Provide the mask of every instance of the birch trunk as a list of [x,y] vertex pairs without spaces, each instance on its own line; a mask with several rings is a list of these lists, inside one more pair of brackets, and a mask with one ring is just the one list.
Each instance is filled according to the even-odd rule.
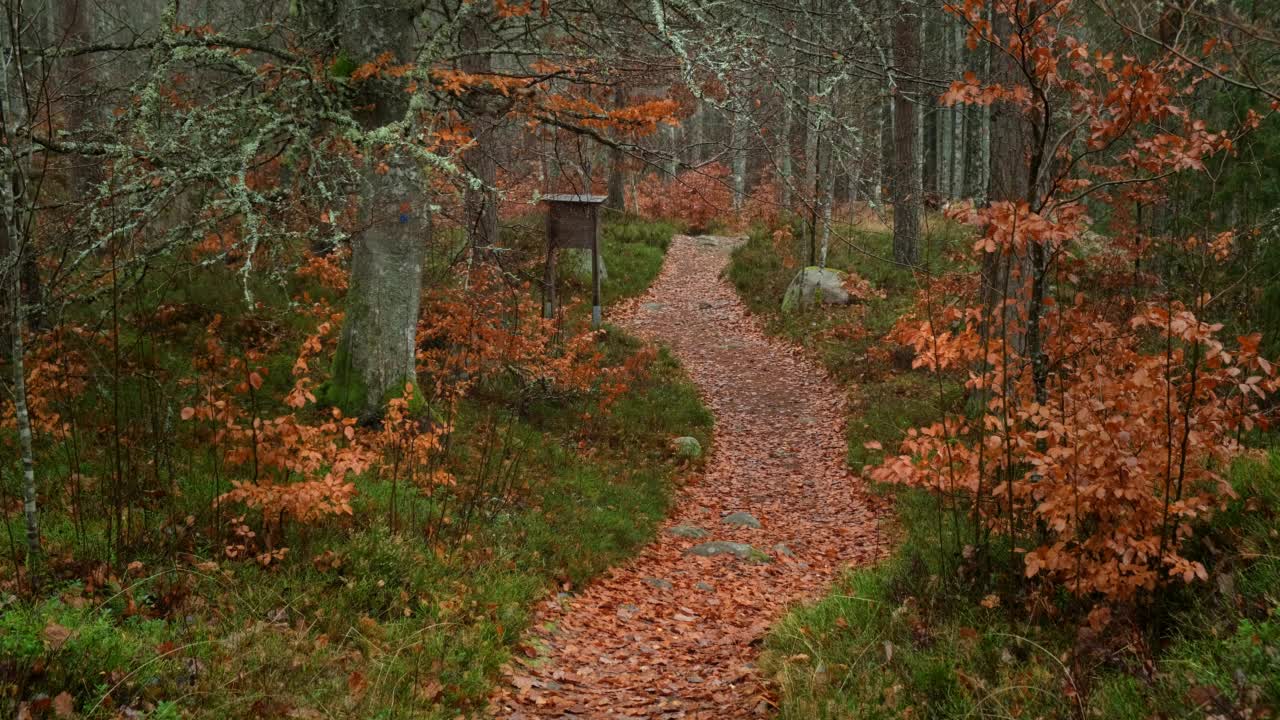
[[746,143],[746,117],[742,109],[738,108],[733,113],[731,120],[730,142],[732,157],[732,176],[733,206],[735,210],[741,210],[745,204],[746,192],[747,156],[745,147]]
[[3,265],[0,270],[6,292],[7,336],[16,424],[19,438],[19,458],[22,475],[23,511],[29,570],[42,553],[31,422],[25,387],[25,351],[23,335],[25,320],[23,274],[29,252],[24,231],[29,225],[24,211],[34,200],[26,195],[30,189],[26,183],[32,155],[30,142],[23,139],[28,117],[29,86],[21,47],[19,27],[9,24],[19,22],[18,14],[4,16],[2,43],[6,50],[0,57],[0,117],[3,121],[3,135],[0,139],[0,150],[3,154],[3,173],[0,177],[0,211],[3,215],[0,231],[0,250],[3,254]]
[[9,284],[12,312],[10,335],[10,360],[15,417],[19,438],[19,450],[22,475],[24,525],[28,555],[28,568],[32,565],[31,560],[41,555],[41,544],[32,434],[29,409],[26,398],[23,328],[25,312],[20,290],[21,242],[13,242],[19,226],[10,213],[14,210],[11,192],[6,196],[6,244],[10,245],[5,269]]

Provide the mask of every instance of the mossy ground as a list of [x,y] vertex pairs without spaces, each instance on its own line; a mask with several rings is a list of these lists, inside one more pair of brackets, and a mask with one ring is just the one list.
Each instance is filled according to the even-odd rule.
[[[183,492],[167,508],[137,511],[169,516],[136,519],[161,528],[122,559],[111,556],[107,522],[92,517],[76,521],[52,503],[43,515],[52,571],[38,600],[0,597],[0,706],[14,712],[18,701],[69,693],[80,717],[115,717],[122,709],[151,718],[451,718],[480,712],[503,664],[511,660],[537,601],[550,592],[575,589],[649,540],[687,463],[672,456],[670,438],[690,434],[706,446],[711,441],[711,418],[675,360],[661,352],[650,373],[602,414],[589,397],[527,397],[514,387],[494,386],[464,402],[454,418],[448,469],[458,478],[458,492],[429,496],[368,474],[356,480],[359,492],[351,520],[291,529],[277,541],[290,549],[283,562],[268,568],[225,558],[221,544],[198,537],[195,529],[210,524],[210,499],[225,490],[209,462],[192,461],[192,476],[179,478]],[[611,242],[622,279],[614,297],[642,290],[661,265],[662,244]],[[495,432],[509,451],[513,501],[464,503],[468,483],[480,482]],[[640,343],[611,327],[601,341],[607,363],[619,364],[640,349]],[[272,358],[263,396],[287,389],[290,357]],[[214,283],[187,288],[198,304],[232,302]],[[446,517],[444,535],[430,538],[415,530],[422,519]],[[10,537],[20,537],[20,517],[7,516]],[[49,459],[41,478],[57,478],[61,471]],[[190,367],[190,359],[170,358],[172,368]]]
[[1280,704],[1280,552],[1275,526],[1280,509],[1280,452],[1266,458],[1240,461],[1231,476],[1240,497],[1205,530],[1226,551],[1204,555],[1212,562],[1213,583],[1176,591],[1160,605],[1122,619],[1103,638],[1078,634],[1070,603],[1048,608],[1030,603],[986,608],[981,603],[982,591],[955,587],[958,553],[939,553],[938,526],[948,535],[956,529],[939,516],[935,501],[918,493],[900,493],[896,507],[904,534],[898,552],[877,567],[850,572],[823,600],[793,612],[773,630],[765,646],[766,665],[781,689],[781,718],[1025,717],[1136,720],[1158,718],[1265,717]]
[[[779,687],[781,718],[1124,718],[1266,717],[1280,705],[1280,537],[1280,452],[1237,462],[1230,476],[1240,498],[1202,527],[1196,554],[1210,568],[1211,582],[1168,592],[1157,606],[1144,607],[1119,620],[1104,638],[1078,635],[1082,608],[1064,597],[1045,605],[1012,589],[984,587],[963,579],[964,546],[973,529],[920,492],[876,487],[895,501],[898,549],[881,565],[849,572],[823,600],[792,612],[775,627],[765,642],[764,665]],[[832,267],[859,272],[887,295],[848,309],[781,315],[778,304],[793,274],[767,231],[759,230],[736,253],[728,276],[770,330],[812,350],[850,388],[849,463],[855,471],[879,461],[884,452],[865,447],[871,440],[893,449],[907,428],[930,423],[963,401],[959,382],[896,367],[875,351],[889,327],[913,302],[914,281],[908,271],[877,259],[889,256],[891,238],[887,232],[842,228],[839,233],[853,242],[833,247]],[[931,248],[936,253],[963,239],[959,229],[933,220]],[[985,608],[980,601],[992,590],[1019,600]]]

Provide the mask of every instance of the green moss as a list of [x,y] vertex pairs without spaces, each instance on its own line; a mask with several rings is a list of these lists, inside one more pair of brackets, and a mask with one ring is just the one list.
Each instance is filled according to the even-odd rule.
[[360,416],[368,410],[368,386],[354,366],[348,347],[348,341],[344,333],[335,352],[330,379],[318,386],[317,399],[321,404],[338,408],[348,417]]
[[[411,380],[408,384],[410,387],[411,393],[408,405],[409,412],[413,415],[418,415],[426,409],[426,402],[416,380]],[[405,391],[403,387],[398,386],[389,389],[383,394],[380,407],[386,407],[391,400],[404,397]]]
[[[350,478],[357,488],[351,516],[300,524],[214,503],[247,469],[226,466],[199,421],[169,423],[148,398],[155,379],[125,378],[85,393],[79,413],[100,413],[100,403],[119,398],[122,415],[175,431],[172,452],[126,468],[124,544],[114,546],[112,517],[90,487],[79,518],[55,501],[44,510],[43,537],[52,557],[67,558],[68,572],[46,576],[46,596],[64,600],[22,602],[0,592],[0,716],[15,716],[19,702],[71,692],[77,713],[91,718],[113,713],[155,718],[282,717],[287,714],[351,717],[417,717],[438,720],[480,713],[541,600],[568,584],[575,589],[650,541],[687,466],[672,457],[670,438],[687,435],[710,447],[712,417],[671,355],[662,353],[604,413],[596,393],[540,393],[502,373],[489,376],[449,414],[449,449],[431,457],[453,481],[432,486],[421,481],[435,464],[390,476],[385,465]],[[193,321],[159,333],[132,324],[122,327],[122,345],[178,378],[190,378],[212,314],[223,314],[221,337],[232,354],[243,348],[268,348],[257,362],[271,370],[257,396],[260,417],[272,417],[289,381],[298,340],[314,332],[314,317],[274,302],[246,311],[223,270],[217,267],[173,292]],[[371,400],[391,400],[361,382],[356,346],[340,341],[331,361],[332,377],[315,392],[323,401],[357,414]],[[662,251],[650,242],[617,242],[617,297],[642,291],[661,265]],[[267,536],[288,554],[264,569],[250,558],[227,558],[225,524],[233,511],[258,531],[256,553]],[[87,450],[75,462],[57,446],[41,446],[44,477],[111,477],[110,458]],[[610,326],[598,341],[605,367],[621,365],[644,344]],[[17,476],[0,474],[0,492],[14,495]],[[71,633],[57,653],[51,646],[61,626]],[[10,535],[21,536],[21,514],[10,514]],[[416,386],[411,410],[429,412]],[[348,319],[361,323],[361,308],[349,306]],[[368,682],[362,694],[351,690],[360,677]],[[316,475],[280,475],[286,483]],[[87,589],[70,578],[94,577]],[[296,411],[314,420],[314,407]]]
[[330,65],[330,73],[333,78],[349,78],[354,71],[358,66],[357,62],[344,51],[340,50],[338,54]]

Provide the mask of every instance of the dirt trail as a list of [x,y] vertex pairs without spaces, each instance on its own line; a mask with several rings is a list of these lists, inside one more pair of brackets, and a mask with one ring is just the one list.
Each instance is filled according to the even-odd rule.
[[[769,713],[768,694],[755,668],[759,639],[790,603],[819,594],[842,566],[866,562],[877,556],[879,539],[874,513],[845,465],[843,394],[814,363],[795,350],[765,336],[721,275],[735,239],[676,237],[659,276],[646,295],[611,313],[611,320],[646,339],[664,343],[673,350],[701,390],[716,419],[715,448],[703,476],[681,490],[676,509],[656,541],[628,564],[616,568],[572,598],[548,600],[527,643],[540,649],[537,658],[520,658],[493,706],[497,718],[752,718]],[[746,561],[729,555],[702,557],[687,552],[692,546],[715,540],[748,543],[759,552]],[[760,521],[760,529],[727,525],[721,517],[733,512],[748,512]],[[706,529],[708,536],[699,540],[670,533],[676,525]]]

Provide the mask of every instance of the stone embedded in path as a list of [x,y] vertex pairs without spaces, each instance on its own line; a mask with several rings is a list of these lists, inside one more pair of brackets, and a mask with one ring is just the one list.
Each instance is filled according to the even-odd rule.
[[701,444],[696,438],[689,436],[676,437],[672,442],[673,447],[677,457],[684,459],[695,459],[701,456],[702,452]]
[[722,522],[731,525],[756,529],[762,528],[759,520],[749,513],[745,512],[735,512],[722,517]]
[[696,545],[685,552],[704,557],[710,557],[728,553],[741,560],[752,559],[757,551],[750,544],[726,541],[712,541]]
[[647,578],[643,581],[652,587],[662,590],[668,591],[674,589],[674,585],[669,581],[659,578]]
[[779,555],[790,558],[794,558],[795,556],[794,552],[786,545],[782,543],[778,543],[773,548],[774,552]]
[[666,531],[668,534],[679,537],[694,539],[702,539],[709,536],[709,532],[696,526],[684,525],[678,525],[670,528]]
[[714,586],[708,583],[700,581],[694,584],[695,589],[706,592],[714,592]]

